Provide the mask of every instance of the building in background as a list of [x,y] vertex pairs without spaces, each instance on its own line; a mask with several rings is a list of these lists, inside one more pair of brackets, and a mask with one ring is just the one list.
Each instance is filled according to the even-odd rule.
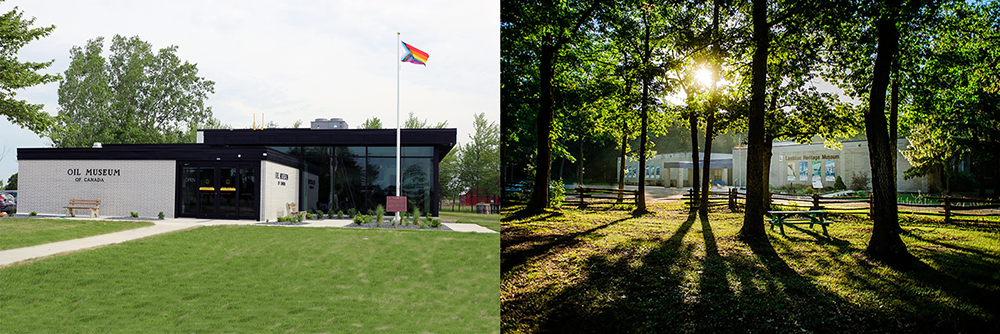
[[[850,188],[856,177],[862,184],[854,184],[854,188],[871,189],[870,176],[871,169],[867,141],[849,141],[842,143],[842,149],[827,148],[821,143],[805,145],[789,142],[777,142],[773,144],[770,165],[769,183],[774,187],[785,187],[789,185],[811,186],[816,182],[826,188],[833,187],[838,176]],[[926,192],[940,188],[940,175],[933,175],[905,180],[903,174],[911,165],[901,152],[909,146],[909,141],[900,137],[897,141],[896,174],[897,188],[899,192]],[[733,149],[734,180],[733,185],[746,187],[746,173],[747,147]]]
[[[655,185],[667,187],[690,187],[693,182],[693,164],[691,160],[691,152],[678,152],[680,153],[657,154],[646,161],[645,178],[646,185]],[[728,185],[733,178],[733,163],[732,154],[724,153],[711,153],[711,181],[715,184]],[[637,185],[639,180],[638,161],[637,157],[629,157],[626,162],[625,183],[629,185]],[[699,173],[703,173],[701,170],[704,158],[704,153],[699,151]],[[616,164],[620,166],[621,159],[617,158]]]

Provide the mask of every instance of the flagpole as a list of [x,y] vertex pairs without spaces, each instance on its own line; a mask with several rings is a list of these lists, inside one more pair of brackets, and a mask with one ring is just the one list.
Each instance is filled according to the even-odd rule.
[[[396,148],[396,197],[401,196],[401,179],[400,138],[401,129],[399,121],[400,97],[400,77],[401,61],[397,59],[397,115]],[[400,40],[400,32],[397,32],[397,58],[398,58],[401,41]],[[395,220],[400,222],[400,211],[395,211]]]

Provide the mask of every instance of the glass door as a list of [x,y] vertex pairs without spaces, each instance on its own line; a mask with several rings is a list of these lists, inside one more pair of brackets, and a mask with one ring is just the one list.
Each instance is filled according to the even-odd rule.
[[205,218],[238,219],[259,219],[257,179],[257,166],[250,164],[233,165],[209,164],[186,163],[179,169],[178,216]]

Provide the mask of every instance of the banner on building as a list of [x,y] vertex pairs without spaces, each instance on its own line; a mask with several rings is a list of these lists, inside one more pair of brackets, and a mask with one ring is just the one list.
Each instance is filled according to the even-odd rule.
[[812,181],[822,181],[821,174],[821,168],[822,162],[820,161],[813,161],[812,164]]
[[835,171],[835,161],[826,161],[825,170],[825,181],[827,181],[834,182],[836,178]]
[[795,181],[796,178],[796,174],[794,168],[794,163],[792,162],[788,162],[786,166],[787,167],[786,172],[788,182],[789,181]]
[[802,181],[808,181],[808,163],[807,161],[803,161],[799,163],[799,180]]

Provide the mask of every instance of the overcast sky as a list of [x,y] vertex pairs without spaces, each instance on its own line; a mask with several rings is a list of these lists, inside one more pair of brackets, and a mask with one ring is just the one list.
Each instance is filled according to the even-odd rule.
[[[400,118],[405,119],[409,111],[433,124],[444,121],[458,130],[458,142],[467,142],[473,126],[473,114],[483,113],[499,124],[500,85],[499,51],[500,1],[423,0],[419,1],[60,1],[49,0],[7,1],[0,4],[2,14],[17,6],[27,18],[36,17],[34,27],[56,25],[52,34],[19,50],[20,61],[56,61],[46,72],[60,75],[68,68],[70,47],[85,45],[88,39],[105,36],[105,53],[114,35],[135,36],[152,44],[155,50],[176,44],[180,60],[198,64],[199,75],[215,82],[215,92],[207,101],[216,117],[236,128],[250,128],[255,114],[286,128],[301,119],[306,127],[316,118],[344,118],[353,129],[372,116],[380,117],[385,127],[396,127],[397,30],[404,41],[430,54],[426,67],[402,62],[400,89]],[[6,145],[11,150],[0,163],[0,177],[6,183],[8,177],[17,171],[16,148],[49,146],[51,142],[0,117],[0,150]],[[18,92],[17,98],[44,105],[45,112],[58,114],[58,81]]]

